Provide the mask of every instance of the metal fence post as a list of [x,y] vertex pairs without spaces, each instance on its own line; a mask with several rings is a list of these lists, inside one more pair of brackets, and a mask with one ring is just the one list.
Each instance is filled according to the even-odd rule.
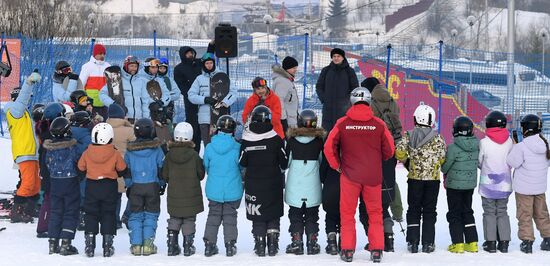
[[95,40],[96,41],[93,37],[91,40],[90,49],[90,55],[93,55],[93,48],[95,44]]
[[302,109],[305,109],[306,96],[307,84],[307,78],[308,70],[307,72],[308,66],[307,67],[308,57],[308,51],[309,49],[308,44],[309,34],[307,33],[304,34],[304,40],[305,42],[304,47],[305,45],[304,54],[304,61],[303,72],[304,70],[303,77],[304,75],[303,82],[303,92],[302,105]]
[[157,44],[156,40],[157,36],[156,30],[154,30],[153,35],[153,57],[157,58],[156,57],[156,53],[157,45],[156,42]]
[[442,90],[441,86],[442,74],[442,69],[443,59],[442,55],[443,47],[443,42],[441,39],[439,42],[439,60],[438,81],[437,85],[438,89],[438,133],[442,132],[441,131],[441,124],[442,98]]
[[389,44],[387,46],[387,55],[386,72],[386,82],[385,80],[386,85],[386,89],[388,89],[389,85],[389,80],[390,68],[391,52],[392,46],[393,45]]
[[[2,56],[4,48],[3,46],[5,37],[5,33],[3,32],[1,33],[0,46],[0,61]],[[3,136],[4,136],[4,133],[2,119],[1,102],[0,100],[0,134]],[[2,77],[0,77],[0,88],[1,88],[2,82]],[[0,90],[0,98],[1,100],[1,89]]]

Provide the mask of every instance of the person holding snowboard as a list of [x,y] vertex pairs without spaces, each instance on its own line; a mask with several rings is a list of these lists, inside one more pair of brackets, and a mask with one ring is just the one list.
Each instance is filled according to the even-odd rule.
[[107,109],[105,108],[103,103],[100,99],[100,92],[106,83],[106,78],[104,74],[105,69],[111,65],[107,62],[105,62],[106,48],[102,44],[96,43],[93,48],[92,55],[89,62],[85,63],[82,67],[79,77],[81,81],[88,96],[93,99],[94,112],[97,113],[103,117],[107,117]]
[[170,102],[171,95],[162,77],[158,75],[158,72],[160,64],[160,60],[156,58],[151,57],[144,60],[144,67],[140,75],[146,82],[146,92],[149,96],[150,100],[149,103],[149,107],[151,118],[155,123],[155,130],[157,138],[160,140],[163,147],[169,140],[173,140],[171,134],[169,127],[169,120],[167,116],[167,108]]
[[59,61],[56,63],[55,70],[52,80],[53,80],[52,93],[54,102],[58,102],[61,103],[69,101],[71,93],[77,90],[83,91],[83,86],[80,80],[78,75],[72,72],[72,68],[70,64],[66,61]]

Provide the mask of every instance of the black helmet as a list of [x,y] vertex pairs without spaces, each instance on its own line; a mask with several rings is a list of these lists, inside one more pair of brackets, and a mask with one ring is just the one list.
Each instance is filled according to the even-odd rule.
[[300,113],[298,117],[298,127],[303,128],[316,128],[317,126],[318,117],[314,111],[310,109],[306,109],[301,112]]
[[454,120],[453,127],[453,135],[454,137],[461,136],[473,136],[473,123],[471,119],[465,116],[460,116]]
[[251,123],[259,122],[264,123],[270,123],[271,121],[271,112],[269,108],[264,105],[258,105],[252,110],[251,115]]
[[42,119],[45,107],[45,105],[40,103],[36,103],[38,104],[34,104],[32,108],[32,118],[34,122],[37,122],[41,120]]
[[78,106],[81,98],[84,97],[88,98],[87,97],[87,93],[83,90],[74,90],[70,95],[70,102],[71,102],[76,106]]
[[19,96],[21,89],[20,87],[17,87],[13,89],[10,94],[11,101],[16,101],[17,97]]
[[136,137],[136,138],[147,139],[153,139],[155,136],[155,128],[154,124],[152,120],[148,118],[142,118],[138,120],[137,120],[134,125],[134,133]]
[[485,118],[485,124],[486,128],[493,128],[495,127],[506,128],[507,123],[507,119],[503,112],[497,111],[491,111]]
[[523,117],[520,123],[522,129],[522,133],[525,137],[533,135],[538,134],[542,131],[542,122],[541,118],[536,115],[532,114],[530,114]]
[[108,107],[108,118],[117,118],[124,119],[126,115],[126,113],[123,107],[118,104],[114,103]]
[[71,132],[70,129],[71,125],[70,120],[64,117],[58,117],[54,119],[50,125],[50,134],[55,138],[61,139],[67,137],[71,136]]
[[61,60],[63,61],[58,61],[55,66],[55,70],[58,71],[60,71],[65,68],[70,67],[70,64],[66,61]]
[[217,121],[216,126],[217,130],[218,130],[225,133],[229,133],[231,134],[235,132],[236,126],[236,121],[229,115],[222,115]]
[[89,124],[91,121],[91,114],[87,111],[76,111],[71,117],[72,125],[77,127],[81,126],[85,126]]
[[56,103],[58,102],[54,103],[51,103],[46,106],[44,110],[43,117],[43,119],[52,121],[53,120],[58,117],[64,116],[65,114],[65,110],[64,106],[60,103]]

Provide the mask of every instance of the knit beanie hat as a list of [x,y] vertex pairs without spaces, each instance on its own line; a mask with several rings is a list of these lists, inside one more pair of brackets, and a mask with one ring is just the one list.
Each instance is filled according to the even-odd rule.
[[287,70],[295,67],[298,66],[298,62],[295,58],[288,56],[284,58],[282,62],[282,68],[285,70]]
[[335,48],[331,50],[330,54],[331,58],[332,58],[334,54],[338,54],[345,58],[345,51],[339,48]]
[[94,57],[99,54],[106,54],[106,48],[101,44],[95,44],[93,48],[93,55]]

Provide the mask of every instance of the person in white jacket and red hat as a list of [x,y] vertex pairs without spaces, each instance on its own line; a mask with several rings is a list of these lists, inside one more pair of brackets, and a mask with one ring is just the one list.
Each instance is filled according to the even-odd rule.
[[103,103],[100,99],[99,94],[102,88],[106,83],[106,79],[104,75],[105,69],[111,65],[105,61],[106,52],[106,48],[101,44],[94,44],[92,55],[89,62],[85,63],[82,67],[79,77],[81,81],[88,96],[93,100],[93,104],[94,112],[96,112],[103,117],[107,117],[107,109]]

